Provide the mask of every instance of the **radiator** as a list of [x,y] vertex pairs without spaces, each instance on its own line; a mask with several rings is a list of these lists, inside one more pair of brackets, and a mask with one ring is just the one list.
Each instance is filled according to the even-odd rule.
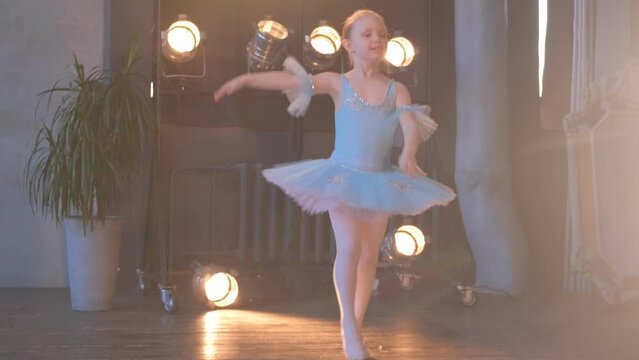
[[[225,263],[295,263],[313,265],[332,264],[335,254],[335,242],[328,214],[310,215],[303,212],[299,206],[275,186],[267,182],[261,174],[262,164],[242,164],[180,168],[173,171],[170,178],[168,242],[168,260],[169,271],[188,268],[189,262],[194,258]],[[389,221],[389,229],[407,221],[424,229],[429,219],[427,213],[408,219],[393,216]]]

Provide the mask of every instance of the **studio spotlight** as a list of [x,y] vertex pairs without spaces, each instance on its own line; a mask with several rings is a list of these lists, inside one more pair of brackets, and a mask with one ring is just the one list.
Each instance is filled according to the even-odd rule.
[[239,287],[236,278],[237,274],[233,271],[227,271],[219,266],[211,264],[203,266],[198,262],[194,260],[191,264],[194,273],[193,280],[193,288],[196,295],[206,303],[209,308],[214,309],[227,307],[234,304],[237,300],[239,295]]
[[403,289],[408,290],[412,288],[416,279],[420,277],[410,270],[410,265],[425,249],[430,242],[429,238],[425,237],[420,229],[412,225],[403,225],[398,228],[388,233],[381,247],[381,251],[384,262],[394,269],[397,276]]
[[255,37],[248,42],[247,49],[249,71],[269,71],[274,69],[278,64],[282,62],[286,54],[286,41],[289,32],[282,24],[267,17],[257,23],[256,28]]
[[196,54],[201,38],[201,34],[198,28],[193,22],[186,20],[186,15],[182,14],[178,18],[179,20],[170,25],[169,28],[161,33],[162,39],[162,51],[163,55],[172,61],[177,62],[185,62],[191,60]]
[[[161,32],[161,45],[159,50],[170,62],[163,64],[160,69],[162,78],[180,78],[181,82],[188,78],[202,78],[206,76],[206,50],[202,41],[206,39],[206,32],[201,32],[193,22],[187,20],[186,15],[180,14],[176,22],[172,23],[166,30]],[[182,83],[181,87],[185,87]],[[159,52],[157,56],[159,59]]]
[[385,261],[392,265],[403,266],[410,265],[410,262],[423,252],[430,242],[424,235],[420,229],[412,225],[404,225],[388,233],[382,245],[382,253]]
[[327,21],[321,21],[319,26],[314,29],[311,34],[306,36],[303,49],[304,53],[304,60],[307,66],[318,71],[326,70],[334,65],[337,58],[338,52],[341,46],[341,38],[338,32],[333,28],[327,25]]
[[415,56],[415,49],[411,42],[406,38],[401,36],[397,36],[392,38],[388,41],[386,54],[385,59],[392,65],[397,68],[405,68],[411,64]]

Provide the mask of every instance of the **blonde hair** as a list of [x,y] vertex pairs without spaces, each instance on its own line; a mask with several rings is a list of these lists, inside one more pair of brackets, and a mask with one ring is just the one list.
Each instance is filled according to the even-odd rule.
[[365,16],[371,15],[376,17],[380,19],[385,27],[386,25],[384,19],[380,14],[372,10],[368,9],[361,9],[357,10],[347,18],[345,20],[343,24],[342,33],[342,39],[350,39],[351,31],[353,26],[356,21]]

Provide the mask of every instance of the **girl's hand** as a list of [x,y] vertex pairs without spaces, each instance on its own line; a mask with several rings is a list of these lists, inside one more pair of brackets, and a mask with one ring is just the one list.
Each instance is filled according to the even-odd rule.
[[401,170],[409,176],[414,177],[419,174],[424,176],[428,176],[417,164],[415,156],[410,154],[403,152],[399,155],[398,164]]
[[216,90],[214,94],[214,98],[215,102],[219,102],[224,97],[232,95],[240,90],[244,86],[243,81],[243,76],[238,76],[229,80]]

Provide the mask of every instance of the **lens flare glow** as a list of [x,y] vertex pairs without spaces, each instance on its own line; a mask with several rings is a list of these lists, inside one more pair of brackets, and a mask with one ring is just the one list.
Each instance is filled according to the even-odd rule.
[[221,272],[213,275],[206,280],[205,285],[205,293],[208,300],[218,307],[225,307],[234,303],[239,295],[238,284],[235,278],[231,274]]
[[185,53],[193,51],[200,43],[200,31],[194,23],[186,20],[180,20],[173,23],[167,30],[167,41],[169,46],[175,51],[181,53]]
[[388,41],[387,51],[385,55],[385,59],[395,67],[405,67],[411,64],[415,56],[415,49],[411,42],[404,37],[395,37]]
[[404,225],[396,230],[394,237],[395,247],[399,253],[405,256],[416,256],[422,253],[426,244],[424,235],[420,229],[412,225]]
[[261,20],[257,26],[258,30],[263,33],[276,39],[282,40],[288,38],[288,30],[281,23],[271,20]]
[[203,316],[204,326],[203,348],[202,350],[205,360],[214,360],[219,358],[218,341],[218,334],[220,326],[219,316],[217,315],[220,313],[213,311],[209,311]]
[[333,28],[327,25],[323,25],[314,29],[311,33],[310,38],[311,46],[318,52],[322,54],[329,55],[336,53],[340,49],[341,45],[341,38],[337,31]]

